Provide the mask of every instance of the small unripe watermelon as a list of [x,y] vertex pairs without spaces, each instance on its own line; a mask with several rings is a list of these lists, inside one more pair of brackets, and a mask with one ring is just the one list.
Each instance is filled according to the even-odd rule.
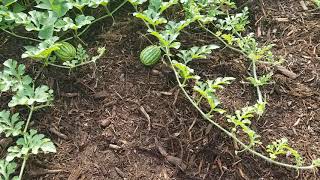
[[63,61],[68,61],[74,59],[76,55],[76,48],[71,44],[67,42],[62,42],[60,46],[59,45],[59,49],[55,51],[56,56],[59,58]]
[[161,50],[159,46],[153,45],[151,45],[147,47],[140,53],[140,60],[144,65],[149,66],[156,64],[160,59],[161,57]]

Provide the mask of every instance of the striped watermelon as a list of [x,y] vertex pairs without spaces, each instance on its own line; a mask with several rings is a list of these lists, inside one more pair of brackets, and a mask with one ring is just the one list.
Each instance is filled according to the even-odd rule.
[[59,45],[59,49],[55,51],[56,56],[59,58],[63,61],[69,61],[75,58],[76,54],[76,48],[74,46],[67,42],[62,42],[60,46]]
[[140,53],[140,59],[141,63],[147,66],[150,66],[155,64],[160,60],[161,56],[161,50],[159,46],[153,45],[151,45],[147,47]]

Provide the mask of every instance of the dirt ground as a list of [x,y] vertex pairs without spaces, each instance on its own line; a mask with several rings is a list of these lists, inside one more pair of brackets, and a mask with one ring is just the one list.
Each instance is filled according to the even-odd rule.
[[[57,146],[57,153],[35,157],[28,162],[26,175],[27,179],[82,180],[128,179],[132,180],[171,179],[231,179],[320,179],[319,171],[298,171],[277,167],[247,153],[235,155],[232,140],[203,119],[181,93],[170,70],[161,64],[151,68],[144,67],[139,61],[139,52],[149,43],[142,35],[146,30],[136,19],[121,16],[115,25],[110,28],[110,22],[92,28],[88,35],[82,38],[94,49],[99,46],[106,46],[108,53],[98,62],[96,67],[90,66],[68,73],[51,67],[44,69],[39,77],[39,81],[49,84],[55,91],[54,107],[35,114],[33,126],[51,138]],[[250,29],[261,43],[275,43],[274,53],[282,56],[285,60],[283,66],[287,71],[280,68],[275,72],[274,82],[264,89],[269,101],[265,116],[253,123],[254,127],[265,144],[282,137],[287,137],[289,141],[305,158],[308,163],[320,155],[320,13],[307,1],[303,4],[296,0],[261,0],[247,3],[252,13]],[[233,110],[255,102],[255,90],[239,81],[246,76],[247,66],[243,57],[227,49],[216,51],[208,60],[191,65],[204,77],[232,76],[240,80],[228,87],[220,95],[226,108]],[[8,58],[17,58],[17,52],[22,51],[22,47],[14,52],[10,48],[20,41],[1,34],[2,40],[0,58],[2,62]],[[196,41],[199,37],[207,43],[216,43],[214,39],[197,34],[188,41]],[[30,72],[37,73],[41,68],[34,63],[28,65]],[[224,122],[223,118],[217,117],[217,121]],[[125,9],[122,14],[129,14]],[[260,150],[265,149],[261,145]]]

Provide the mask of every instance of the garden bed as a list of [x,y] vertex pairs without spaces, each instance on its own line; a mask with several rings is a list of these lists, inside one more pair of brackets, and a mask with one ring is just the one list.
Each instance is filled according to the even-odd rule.
[[[256,179],[260,178],[271,179],[317,179],[319,172],[315,171],[288,169],[276,166],[246,152],[235,155],[235,143],[229,137],[202,118],[185,97],[176,82],[173,71],[161,63],[153,67],[145,67],[139,61],[139,52],[150,43],[144,38],[145,28],[141,22],[131,17],[131,7],[125,7],[119,11],[114,25],[108,20],[94,25],[87,34],[82,36],[82,40],[89,43],[92,52],[102,45],[107,49],[104,56],[98,61],[96,66],[86,66],[70,72],[52,67],[43,69],[40,64],[29,61],[19,61],[27,64],[28,72],[38,76],[38,81],[48,85],[55,91],[54,106],[35,113],[33,126],[52,139],[57,148],[57,153],[30,158],[27,164],[26,179],[66,179],[70,180],[83,179],[240,179]],[[262,143],[267,143],[286,136],[291,145],[302,154],[308,163],[320,156],[320,58],[320,12],[312,9],[312,5],[306,2],[307,10],[300,2],[291,0],[273,1],[262,0],[248,3],[251,14],[251,23],[248,31],[253,32],[260,43],[274,43],[273,53],[283,56],[285,61],[275,72],[272,83],[262,90],[268,99],[268,105],[264,116],[253,121],[252,127],[261,135]],[[221,48],[210,55],[208,59],[190,65],[203,77],[211,78],[228,76],[243,79],[247,74],[247,65],[243,57],[227,48]],[[233,111],[256,101],[255,90],[248,84],[236,81],[223,90],[220,95],[224,106]],[[19,40],[4,33],[0,33],[1,43],[0,58],[1,62],[9,58],[18,59],[23,50]],[[186,43],[191,42],[220,43],[207,35],[196,33],[184,34]],[[224,117],[216,116],[217,121],[224,123]],[[263,151],[263,145],[256,148]]]

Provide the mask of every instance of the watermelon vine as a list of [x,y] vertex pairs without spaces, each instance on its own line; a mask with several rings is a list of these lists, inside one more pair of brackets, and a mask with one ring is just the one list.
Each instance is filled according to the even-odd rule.
[[[174,72],[177,81],[180,88],[186,97],[198,112],[202,115],[204,119],[211,123],[234,140],[236,144],[240,145],[243,150],[236,150],[237,154],[247,151],[260,158],[270,163],[289,168],[300,169],[313,169],[320,166],[320,159],[313,160],[311,164],[305,165],[303,158],[298,152],[289,145],[286,138],[277,140],[266,146],[267,154],[258,152],[255,148],[258,145],[262,145],[261,138],[250,126],[254,117],[261,117],[265,112],[267,101],[263,96],[260,89],[269,82],[272,76],[272,71],[265,75],[258,76],[258,72],[257,64],[261,63],[266,64],[272,67],[281,63],[282,59],[274,56],[271,51],[272,45],[260,46],[251,34],[242,37],[242,35],[248,22],[248,9],[244,8],[243,12],[232,14],[231,11],[237,9],[235,3],[230,0],[216,1],[208,1],[192,0],[186,1],[170,0],[168,3],[161,0],[150,0],[147,9],[143,9],[145,1],[129,0],[136,10],[135,17],[141,19],[146,25],[148,33],[157,38],[164,54]],[[195,47],[185,50],[181,50],[182,45],[178,40],[181,31],[186,29],[189,25],[198,25],[198,26],[221,42],[227,47],[243,55],[251,64],[251,74],[246,80],[256,88],[257,96],[257,102],[253,105],[235,111],[233,115],[224,110],[218,97],[217,92],[236,79],[232,77],[219,77],[214,80],[202,80],[200,76],[196,75],[193,69],[189,67],[188,63],[196,59],[203,59],[220,46],[214,45],[207,45],[200,47]],[[175,5],[183,7],[184,19],[177,22],[167,20],[164,12]],[[225,128],[213,119],[215,112],[224,116],[230,124],[230,128]],[[292,164],[284,163],[279,160],[280,156],[287,156],[290,155]],[[244,132],[248,138],[243,138],[238,135]],[[210,107],[206,108],[205,104]]]
[[[85,57],[79,58],[69,57],[67,61],[62,62],[52,53],[63,47],[63,42],[70,42],[72,40],[76,40],[85,45],[85,44],[80,37],[88,30],[91,25],[106,18],[111,17],[113,18],[114,13],[116,12],[127,3],[127,0],[114,4],[118,5],[111,12],[109,9],[110,0],[88,0],[84,1],[62,0],[46,0],[26,1],[10,0],[8,1],[0,1],[0,30],[9,34],[15,37],[27,40],[33,42],[32,45],[25,46],[25,51],[21,57],[36,60],[47,65],[52,65],[58,67],[71,69],[91,63],[95,63],[98,57],[100,57],[105,51],[105,47],[100,47],[97,52],[98,56],[86,54]],[[36,36],[29,37],[24,35],[20,35],[13,31],[19,27],[23,27],[27,32],[32,32],[36,33]],[[95,17],[87,13],[86,9],[97,9],[104,10],[105,14],[99,17]],[[81,53],[86,52],[83,46],[76,49]]]

